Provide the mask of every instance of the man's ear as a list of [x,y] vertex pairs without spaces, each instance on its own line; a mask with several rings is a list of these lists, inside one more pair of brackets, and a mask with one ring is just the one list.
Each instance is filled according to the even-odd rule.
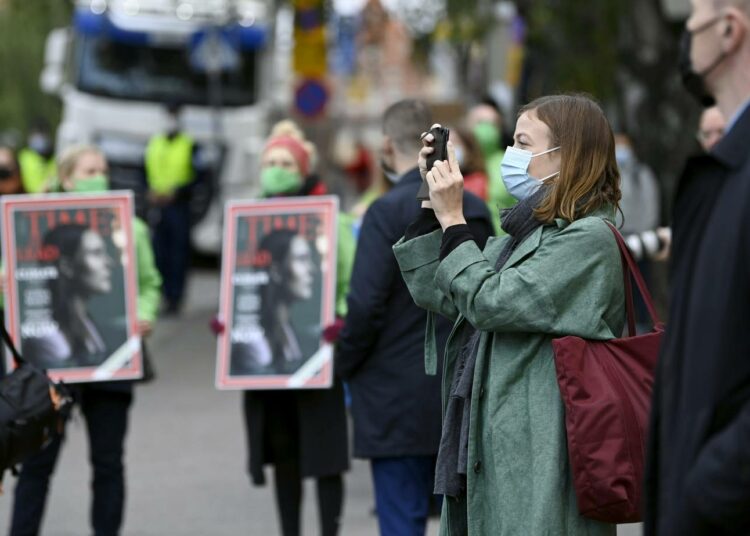
[[386,157],[392,157],[395,151],[393,141],[390,136],[384,134],[381,149],[382,155]]
[[722,28],[722,35],[723,47],[726,53],[731,53],[741,46],[743,39],[746,39],[750,23],[750,18],[742,10],[732,6],[727,9],[727,18]]

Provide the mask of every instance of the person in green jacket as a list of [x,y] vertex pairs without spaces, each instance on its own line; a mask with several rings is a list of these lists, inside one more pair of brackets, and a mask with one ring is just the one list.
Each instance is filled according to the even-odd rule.
[[[91,521],[94,534],[118,534],[122,523],[125,498],[124,448],[130,408],[133,396],[133,381],[114,381],[69,386],[86,420],[93,474]],[[25,461],[15,490],[10,535],[39,534],[50,480],[62,446],[63,436],[52,439],[42,451]],[[133,222],[136,259],[138,271],[138,297],[137,306],[139,333],[140,337],[147,337],[152,331],[157,315],[160,297],[161,277],[155,266],[148,229],[144,222],[136,218]],[[92,146],[78,146],[65,151],[59,158],[59,185],[63,192],[98,193],[108,190],[107,163],[102,151]]]
[[[475,535],[510,536],[526,535],[589,536],[614,535],[617,528],[579,515],[568,455],[563,406],[557,384],[551,339],[571,335],[601,341],[620,336],[624,327],[625,304],[620,253],[607,221],[613,221],[620,194],[612,130],[599,106],[584,96],[553,96],[536,100],[520,110],[513,147],[507,148],[502,172],[506,187],[520,202],[502,217],[507,237],[490,239],[482,252],[474,241],[462,214],[462,177],[449,144],[449,160],[424,169],[432,137],[426,134],[419,163],[430,188],[430,202],[394,249],[405,282],[418,305],[456,321],[444,353],[443,430],[436,472],[436,492],[445,495],[440,534],[448,536]],[[427,336],[426,361],[428,372],[436,371],[434,344]]]
[[489,179],[487,203],[492,217],[496,235],[501,236],[506,234],[501,225],[500,214],[502,210],[513,207],[517,201],[507,190],[502,180],[501,165],[505,152],[502,144],[505,140],[502,117],[499,106],[493,99],[488,97],[470,109],[467,115],[467,126],[474,134],[478,142],[485,161],[486,172]]
[[[343,474],[349,467],[347,423],[342,382],[335,378],[331,389],[247,391],[243,392],[243,405],[248,447],[248,468],[254,485],[265,485],[264,465],[272,465],[281,535],[298,536],[301,532],[302,481],[307,478],[314,478],[317,486],[321,536],[334,536],[339,533],[344,497]],[[267,198],[290,196],[310,196],[327,194],[326,187],[314,173],[317,150],[294,122],[285,119],[274,126],[261,154],[260,174],[261,196]],[[339,239],[337,255],[336,313],[340,316],[346,313],[346,297],[355,245],[350,223],[339,217]],[[332,341],[336,336],[323,334],[323,338]]]

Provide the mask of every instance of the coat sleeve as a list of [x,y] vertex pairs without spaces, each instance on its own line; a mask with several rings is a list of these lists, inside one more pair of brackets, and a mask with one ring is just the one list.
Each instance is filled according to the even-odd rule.
[[455,322],[458,315],[457,309],[443,291],[435,286],[435,276],[439,263],[440,248],[443,234],[441,230],[436,230],[431,233],[408,240],[402,238],[393,248],[403,278],[416,305],[422,308],[439,314]]
[[138,319],[143,321],[154,322],[157,316],[161,295],[162,278],[155,264],[154,254],[147,225],[137,217],[134,221],[134,235],[136,260],[138,268]]
[[349,284],[350,289],[347,301],[347,316],[337,345],[335,365],[337,373],[342,378],[349,378],[369,356],[385,323],[386,306],[397,270],[391,250],[393,239],[387,222],[394,216],[389,214],[386,205],[376,202],[368,210],[363,221],[357,245],[353,269]]
[[599,218],[588,218],[576,222],[544,239],[530,257],[519,264],[498,273],[473,242],[464,242],[439,264],[435,278],[436,285],[476,329],[484,331],[529,332],[556,335],[574,335],[595,339],[608,339],[615,336],[614,330],[603,320],[614,299],[624,307],[623,286],[618,247],[607,225]]
[[686,480],[687,493],[692,505],[703,518],[718,526],[723,527],[730,533],[743,527],[750,531],[750,512],[748,508],[750,501],[750,401],[746,401],[733,421],[707,443],[699,454],[696,462],[688,474]]

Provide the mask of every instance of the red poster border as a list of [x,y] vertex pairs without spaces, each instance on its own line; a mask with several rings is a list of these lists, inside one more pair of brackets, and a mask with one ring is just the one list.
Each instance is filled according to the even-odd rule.
[[[126,310],[128,317],[128,340],[138,335],[137,302],[137,265],[135,252],[133,226],[134,212],[134,202],[132,192],[123,191],[97,195],[55,194],[15,195],[3,196],[0,202],[2,213],[2,247],[5,270],[4,279],[5,317],[4,321],[14,343],[20,348],[20,328],[16,315],[17,289],[14,283],[15,275],[16,246],[12,214],[19,209],[33,210],[55,208],[114,208],[120,212],[129,247],[124,248],[128,261],[125,268],[126,290]],[[103,380],[93,380],[92,375],[97,367],[83,367],[48,371],[48,376],[55,381],[61,380],[68,383],[97,383]],[[143,365],[142,354],[139,347],[130,361],[130,366],[120,369],[104,381],[129,380],[141,379],[143,375]],[[16,366],[9,355],[6,360],[6,369],[10,370]]]
[[[338,198],[334,196],[315,196],[313,197],[298,197],[264,200],[230,201],[226,204],[224,219],[224,241],[222,251],[222,265],[220,299],[220,316],[226,328],[217,341],[217,356],[215,385],[218,390],[258,390],[281,389],[289,390],[320,389],[330,388],[333,382],[333,361],[328,361],[316,375],[301,386],[292,388],[287,385],[289,375],[251,376],[233,377],[229,375],[230,346],[231,327],[233,323],[232,307],[233,297],[231,280],[236,259],[235,245],[238,216],[275,215],[293,214],[302,212],[320,214],[323,222],[324,233],[332,247],[328,260],[330,264],[326,272],[328,276],[323,278],[321,317],[322,327],[335,321],[335,310]],[[326,344],[321,340],[321,349]]]

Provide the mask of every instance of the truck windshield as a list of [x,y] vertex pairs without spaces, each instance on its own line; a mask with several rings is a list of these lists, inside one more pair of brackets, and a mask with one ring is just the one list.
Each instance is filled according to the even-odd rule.
[[[166,47],[118,42],[102,36],[78,36],[76,51],[76,71],[74,77],[77,87],[85,92],[114,98],[153,101],[178,101],[184,104],[206,105],[210,104],[208,76],[204,73],[194,70],[190,63],[189,52],[186,48]],[[239,67],[235,70],[221,74],[221,104],[229,106],[252,105],[256,100],[255,51],[242,51],[240,55]]]

